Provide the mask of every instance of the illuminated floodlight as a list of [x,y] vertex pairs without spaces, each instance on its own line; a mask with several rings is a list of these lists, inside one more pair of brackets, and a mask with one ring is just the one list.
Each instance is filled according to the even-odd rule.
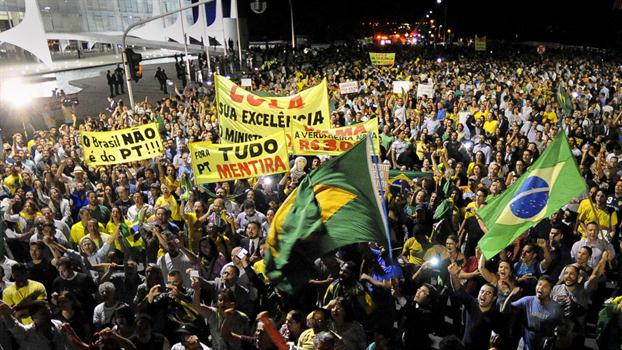
[[436,62],[439,63],[443,62],[442,61],[442,58],[438,57],[440,58],[437,58]]
[[30,86],[20,79],[16,78],[12,79],[9,79],[2,84],[0,91],[0,99],[18,108],[23,107],[29,103],[32,99],[30,92]]

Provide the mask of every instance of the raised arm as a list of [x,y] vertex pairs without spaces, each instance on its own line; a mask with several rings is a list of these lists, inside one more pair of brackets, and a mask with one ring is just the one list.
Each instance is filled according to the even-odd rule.
[[487,269],[485,265],[486,263],[486,259],[484,255],[482,254],[479,260],[478,267],[478,269],[484,279],[488,282],[494,284],[496,284],[499,278],[497,275],[491,272]]
[[459,276],[461,269],[456,263],[451,263],[448,267],[448,271],[450,275],[452,287],[454,291],[455,291],[461,288],[461,284]]

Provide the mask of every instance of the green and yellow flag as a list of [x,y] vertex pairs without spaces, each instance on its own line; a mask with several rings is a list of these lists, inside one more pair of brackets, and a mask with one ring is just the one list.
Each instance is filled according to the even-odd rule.
[[372,141],[369,135],[366,139],[362,140],[340,156],[331,159],[321,166],[307,175],[285,201],[275,215],[266,241],[267,247],[265,259],[267,275],[274,284],[282,290],[289,293],[302,286],[307,282],[315,259],[337,248],[354,243],[376,241],[388,245],[387,236],[387,219],[378,190],[378,182],[372,175]]
[[587,190],[586,184],[577,167],[565,134],[561,130],[543,153],[529,169],[512,185],[505,191],[475,213],[481,218],[487,229],[486,234],[480,239],[479,244],[482,252],[487,259],[491,258],[531,227],[550,215]]

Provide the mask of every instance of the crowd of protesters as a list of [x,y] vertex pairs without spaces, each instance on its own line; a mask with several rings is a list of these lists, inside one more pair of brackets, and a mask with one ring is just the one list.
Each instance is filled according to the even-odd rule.
[[[192,84],[172,96],[140,104],[140,113],[131,111],[122,101],[98,116],[74,116],[74,123],[25,135],[17,132],[5,146],[1,169],[2,239],[0,259],[0,349],[274,349],[283,342],[292,349],[518,349],[582,349],[586,339],[596,339],[601,349],[619,349],[622,343],[621,230],[619,219],[622,202],[620,119],[622,108],[622,63],[602,53],[578,51],[548,52],[544,55],[512,49],[475,54],[469,49],[396,48],[396,64],[390,67],[370,66],[367,47],[352,45],[322,49],[275,49],[251,52],[257,67],[251,75],[254,90],[288,96],[328,78],[332,125],[338,127],[378,118],[380,126],[381,161],[395,169],[418,174],[414,179],[389,184],[386,194],[393,251],[374,243],[351,245],[315,260],[315,275],[293,295],[284,294],[267,279],[263,257],[265,238],[276,211],[301,178],[325,161],[327,156],[308,157],[305,167],[286,174],[200,186],[182,196],[182,182],[193,177],[188,144],[197,141],[219,141],[213,86]],[[517,180],[543,151],[560,129],[567,134],[575,159],[590,191],[533,227],[489,262],[482,256],[477,244],[486,229],[475,212]],[[81,155],[79,131],[117,130],[157,120],[166,146],[163,157],[113,166],[88,167]],[[434,84],[434,97],[417,96],[416,88],[396,95],[391,88],[395,79]],[[554,95],[561,81],[572,96],[573,112],[565,116]],[[359,93],[340,95],[338,83],[357,80]],[[451,203],[449,216],[434,220],[434,211],[445,198]],[[120,231],[121,223],[134,229],[129,237]]]

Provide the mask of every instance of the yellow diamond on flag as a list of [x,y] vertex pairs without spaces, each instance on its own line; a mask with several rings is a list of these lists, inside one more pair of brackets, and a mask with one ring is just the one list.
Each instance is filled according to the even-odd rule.
[[312,188],[321,211],[321,216],[323,224],[327,221],[344,206],[357,197],[350,192],[337,187],[326,185],[316,185]]

